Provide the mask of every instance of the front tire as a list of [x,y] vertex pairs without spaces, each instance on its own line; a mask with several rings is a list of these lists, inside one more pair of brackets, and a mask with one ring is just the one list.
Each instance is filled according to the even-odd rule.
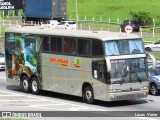
[[29,78],[27,76],[23,76],[22,79],[22,84],[21,82],[22,90],[23,92],[28,93],[29,93],[31,89],[30,88],[31,85],[30,84]]
[[157,85],[155,84],[151,84],[150,87],[150,93],[155,96],[158,95],[159,90],[158,89]]
[[36,77],[32,77],[31,80],[31,89],[32,93],[36,95],[39,94],[40,90],[39,86],[39,82],[37,78]]
[[93,90],[91,86],[86,86],[84,90],[83,97],[84,97],[84,101],[89,104],[92,104],[94,101],[94,95]]

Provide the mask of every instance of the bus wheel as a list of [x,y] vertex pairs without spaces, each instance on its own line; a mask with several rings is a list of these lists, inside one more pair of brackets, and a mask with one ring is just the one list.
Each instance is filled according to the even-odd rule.
[[38,79],[36,77],[32,77],[31,80],[31,90],[33,94],[39,94],[39,92],[40,92]]
[[91,104],[94,102],[94,97],[93,90],[91,86],[86,86],[84,90],[83,96],[86,103]]
[[22,88],[23,92],[27,93],[30,92],[30,84],[29,80],[27,76],[23,76],[22,79]]

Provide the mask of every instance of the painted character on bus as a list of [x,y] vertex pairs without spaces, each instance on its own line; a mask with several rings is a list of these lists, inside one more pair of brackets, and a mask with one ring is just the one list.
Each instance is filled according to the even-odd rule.
[[25,48],[24,56],[25,60],[25,65],[30,67],[31,71],[34,72],[36,71],[36,61],[37,63],[36,58],[36,54],[35,56],[36,52],[35,43],[30,43],[30,45]]
[[31,70],[30,67],[25,65],[24,52],[24,45],[23,43],[24,39],[20,38],[22,37],[16,36],[15,40],[16,46],[14,49],[13,48],[11,52],[12,56],[12,75],[18,75],[22,73],[22,72],[26,72],[27,74],[31,74]]

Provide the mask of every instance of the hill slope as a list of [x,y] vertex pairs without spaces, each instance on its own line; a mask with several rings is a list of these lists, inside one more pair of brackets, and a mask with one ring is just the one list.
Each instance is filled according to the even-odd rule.
[[[135,1],[127,0],[77,0],[78,1],[78,11],[79,17],[80,19],[84,19],[84,16],[87,16],[87,19],[91,19],[94,16],[96,20],[100,19],[101,16],[103,20],[108,20],[109,17],[112,21],[116,21],[117,19],[118,18],[119,18],[121,22],[122,20],[127,18],[131,18],[130,14],[129,16],[129,11],[137,12],[141,11],[150,12],[151,16],[154,18],[159,18],[160,20],[160,7],[159,9],[160,4],[160,0],[133,0]],[[70,18],[70,15],[73,19],[75,16],[75,0],[67,0],[67,18]]]

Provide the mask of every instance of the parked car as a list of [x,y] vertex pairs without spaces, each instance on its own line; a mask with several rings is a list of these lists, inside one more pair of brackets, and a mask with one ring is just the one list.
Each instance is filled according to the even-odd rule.
[[57,20],[48,20],[44,22],[40,25],[44,27],[49,27],[56,28],[59,23]]
[[4,53],[0,52],[0,70],[5,70],[5,58]]
[[76,22],[74,21],[62,21],[58,24],[57,28],[60,29],[76,29]]
[[158,95],[160,90],[160,64],[158,64],[157,66],[156,64],[156,69],[152,69],[152,67],[150,66],[148,67],[149,77],[149,82],[150,86],[149,93],[153,95]]
[[140,27],[139,26],[138,22],[135,20],[125,20],[121,23],[120,27],[122,32],[125,32],[125,27],[128,25],[132,26],[133,30],[133,32],[139,32]]
[[144,45],[146,51],[160,51],[160,40],[157,41],[153,43]]

